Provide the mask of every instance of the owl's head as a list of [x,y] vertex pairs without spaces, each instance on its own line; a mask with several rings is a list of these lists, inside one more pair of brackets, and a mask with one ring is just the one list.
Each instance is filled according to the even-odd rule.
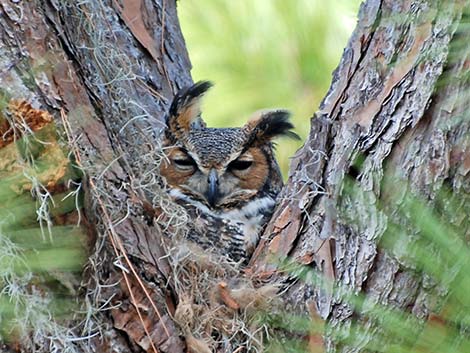
[[282,178],[273,153],[272,139],[284,135],[299,138],[292,130],[293,126],[289,121],[289,113],[283,110],[267,111],[259,113],[240,128],[207,128],[201,117],[200,104],[201,97],[212,85],[208,82],[200,82],[178,92],[171,105],[166,121],[166,127],[163,145],[166,157],[160,167],[161,174],[166,180],[171,190],[192,200],[196,200],[215,210],[225,210],[241,206],[255,197],[268,196],[275,197],[282,186]]

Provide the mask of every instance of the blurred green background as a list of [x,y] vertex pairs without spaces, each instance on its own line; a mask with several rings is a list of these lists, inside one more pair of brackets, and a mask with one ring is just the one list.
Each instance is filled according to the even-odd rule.
[[[330,84],[332,72],[336,67],[349,37],[355,26],[360,0],[354,0],[200,0],[179,0],[178,5],[179,17],[193,67],[192,74],[194,80],[209,80],[216,83],[204,100],[203,116],[209,126],[218,127],[242,126],[256,110],[271,108],[286,108],[292,112],[296,131],[303,140],[308,136],[310,118],[317,109]],[[303,142],[282,139],[278,141],[277,154],[285,178],[286,177],[290,158]]]

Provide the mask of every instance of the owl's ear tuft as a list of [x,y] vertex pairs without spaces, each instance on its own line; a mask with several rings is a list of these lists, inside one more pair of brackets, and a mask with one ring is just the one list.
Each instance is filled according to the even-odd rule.
[[205,126],[205,124],[200,116],[201,114],[201,99],[204,94],[212,85],[212,83],[208,81],[199,81],[193,85],[182,89],[176,94],[170,106],[169,113],[166,122],[169,129],[175,136],[179,138],[189,133],[192,128],[200,128]]
[[243,128],[249,133],[249,143],[263,144],[268,142],[277,137],[284,136],[296,139],[301,139],[295,132],[291,131],[295,126],[289,121],[290,113],[285,110],[275,110],[271,111],[262,111],[255,114]]

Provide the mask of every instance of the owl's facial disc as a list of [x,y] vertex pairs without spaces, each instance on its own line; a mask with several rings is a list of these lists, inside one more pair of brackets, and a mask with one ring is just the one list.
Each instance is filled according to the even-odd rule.
[[252,147],[228,161],[224,166],[224,169],[219,181],[219,189],[221,196],[219,201],[219,205],[224,205],[235,204],[239,201],[243,202],[248,200],[262,190],[267,180],[269,172],[269,167],[267,158],[264,152],[259,147]]
[[244,177],[249,177],[252,167],[254,164],[253,156],[249,153],[245,153],[219,168],[211,168],[208,175],[208,190],[205,196],[210,205],[214,208],[226,205],[229,203],[233,203],[236,199],[241,200],[243,196],[254,195],[253,190],[247,190],[240,187],[240,183]]
[[210,160],[202,164],[198,156],[194,156],[185,149],[173,146],[166,151],[167,158],[163,161],[160,167],[161,174],[172,187],[177,188],[184,194],[202,202],[213,209],[236,207],[237,203],[246,201],[257,194],[267,180],[269,169],[266,157],[260,148],[253,147],[242,153],[235,153],[224,161],[215,161]]

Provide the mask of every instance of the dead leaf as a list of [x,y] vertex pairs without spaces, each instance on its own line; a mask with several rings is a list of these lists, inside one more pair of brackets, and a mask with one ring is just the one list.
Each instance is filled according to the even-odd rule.
[[234,310],[239,310],[240,306],[231,295],[231,291],[226,282],[220,282],[218,285],[219,294],[221,299],[224,303],[226,305],[230,308]]
[[207,343],[201,339],[197,339],[190,333],[185,336],[186,340],[188,351],[192,353],[212,353],[212,351],[209,347]]
[[3,117],[0,120],[0,148],[1,148],[11,143],[16,139],[20,138],[24,133],[27,130],[34,132],[40,130],[53,121],[53,117],[46,111],[35,109],[31,106],[31,104],[23,100],[11,100],[8,105],[8,110],[12,116],[14,126],[11,126],[10,122]]

